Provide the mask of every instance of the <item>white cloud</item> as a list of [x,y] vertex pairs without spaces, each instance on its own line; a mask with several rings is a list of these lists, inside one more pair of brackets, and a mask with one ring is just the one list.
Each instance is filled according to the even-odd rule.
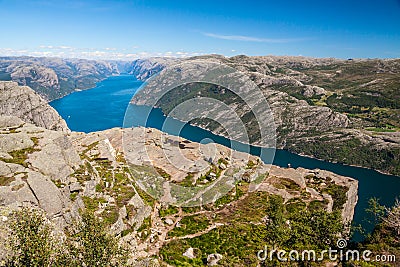
[[24,56],[47,57],[76,58],[103,60],[132,60],[140,58],[157,57],[174,57],[181,58],[199,55],[205,53],[179,51],[157,52],[138,51],[133,53],[130,49],[126,49],[106,48],[102,49],[90,48],[77,48],[65,46],[40,45],[37,49],[24,49],[0,48],[0,56]]
[[249,36],[235,35],[224,35],[212,33],[206,33],[208,32],[202,33],[202,34],[208,37],[225,40],[241,41],[252,42],[276,43],[285,43],[303,41],[307,39],[305,38],[262,38]]

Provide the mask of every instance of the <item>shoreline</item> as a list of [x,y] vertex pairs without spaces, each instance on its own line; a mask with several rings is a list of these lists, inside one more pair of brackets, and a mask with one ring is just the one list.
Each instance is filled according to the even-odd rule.
[[[316,160],[328,163],[337,164],[344,166],[354,167],[359,168],[366,169],[371,171],[375,171],[381,174],[394,177],[400,178],[400,176],[387,172],[369,167],[351,164],[341,163],[343,162],[331,161],[327,160],[315,157],[315,156],[302,153],[296,153],[288,149],[277,147],[276,147],[272,149],[286,151],[293,154],[298,156],[305,157]],[[203,130],[208,131],[217,136],[223,137],[229,140],[238,142],[240,142],[235,140],[221,134],[215,132],[204,127],[200,125],[189,123],[192,127],[197,127]],[[265,148],[258,144],[242,143],[241,141],[240,143],[254,147],[262,149]],[[154,108],[158,108],[162,111],[160,107],[156,107]],[[166,115],[163,113],[164,116],[168,116]]]
[[[276,147],[271,149],[279,150],[283,150],[298,156],[305,157],[316,160],[328,163],[337,164],[344,166],[348,166],[352,167],[361,168],[377,172],[381,174],[400,178],[400,176],[381,170],[359,165],[349,164],[335,161],[331,161],[315,157],[315,156],[302,153],[295,153],[295,152],[285,148],[276,146]],[[211,132],[213,134],[225,138],[229,140],[238,142],[242,144],[250,146],[261,149],[266,148],[258,144],[253,144],[240,142],[236,140],[230,138],[224,135],[208,129],[201,125],[189,123],[192,127],[197,127],[205,131]],[[100,80],[96,83],[94,87],[89,88],[85,89],[80,89],[78,90],[83,91],[90,90],[96,88],[99,83],[111,77],[122,76],[132,76],[139,80],[135,75],[129,74],[123,74],[111,75],[104,78]],[[67,94],[63,96],[48,102],[49,103],[56,100],[64,97],[78,91],[75,89],[74,91]],[[160,109],[164,116],[166,116],[160,107],[153,107]],[[128,104],[133,104],[131,100]]]

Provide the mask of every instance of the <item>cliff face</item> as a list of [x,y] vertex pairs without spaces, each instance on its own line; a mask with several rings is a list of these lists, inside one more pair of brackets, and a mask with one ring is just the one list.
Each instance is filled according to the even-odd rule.
[[121,69],[125,72],[135,76],[138,80],[145,80],[156,74],[169,65],[179,62],[179,60],[172,58],[152,58],[148,59],[139,59],[120,65],[120,69]]
[[43,99],[29,87],[25,86],[20,86],[15,82],[0,82],[0,114],[19,117],[26,122],[51,130],[55,130],[59,131],[68,132],[69,130],[66,123],[56,111]]
[[162,70],[164,67],[177,61],[175,58],[160,58],[140,59],[132,61],[109,61],[76,59],[46,58],[27,57],[0,57],[0,80],[8,80],[17,82],[20,85],[26,85],[30,87],[38,93],[47,101],[51,101],[69,94],[77,90],[82,90],[94,87],[96,83],[110,76],[125,73],[131,74],[140,80],[145,80]]

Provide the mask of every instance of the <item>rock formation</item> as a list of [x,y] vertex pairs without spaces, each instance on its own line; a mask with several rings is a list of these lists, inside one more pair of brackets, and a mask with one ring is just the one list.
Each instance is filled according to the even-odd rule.
[[20,118],[24,121],[50,130],[56,130],[65,132],[69,131],[65,121],[60,116],[51,106],[29,87],[25,86],[20,86],[15,82],[4,82],[0,81],[0,114],[5,115],[15,116]]

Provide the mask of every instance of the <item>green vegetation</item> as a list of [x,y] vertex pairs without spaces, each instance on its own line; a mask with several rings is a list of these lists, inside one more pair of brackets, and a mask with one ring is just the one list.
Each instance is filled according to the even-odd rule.
[[83,196],[82,199],[84,203],[85,207],[89,212],[93,212],[93,213],[98,209],[99,205],[108,202],[103,198],[92,198],[85,196]]
[[43,212],[34,209],[24,208],[21,210],[12,212],[7,223],[8,231],[7,245],[10,255],[6,260],[5,266],[14,267],[24,266],[47,267],[53,266],[60,267],[95,266],[102,266],[106,267],[117,266],[126,266],[126,251],[118,245],[118,239],[108,234],[104,222],[101,221],[90,212],[85,212],[81,215],[82,219],[69,228],[64,239],[54,234],[55,229],[52,224],[48,221]]
[[256,162],[255,164],[252,160],[248,160],[247,166],[246,167],[247,169],[251,169],[256,166]]
[[234,188],[229,192],[218,199],[214,202],[215,207],[220,207],[237,200],[244,195],[248,188],[248,183],[244,182],[241,182],[237,184],[236,183],[235,188]]
[[11,215],[8,224],[9,230],[8,243],[13,255],[8,260],[7,266],[50,266],[54,264],[54,259],[57,255],[57,240],[51,235],[52,228],[50,224],[48,223],[44,213],[36,210],[35,210],[25,208],[19,211],[14,211]]
[[347,187],[334,184],[329,184],[327,188],[325,190],[328,194],[332,196],[333,202],[333,210],[341,210],[347,199],[346,192],[347,194],[348,189]]
[[146,218],[145,217],[141,225],[138,229],[137,231],[140,233],[141,233],[141,239],[143,239],[147,238],[150,234],[151,222],[151,218],[149,217]]
[[368,127],[370,128],[366,128],[366,130],[374,132],[395,132],[398,130],[391,128],[384,128]]
[[277,182],[273,184],[275,185],[274,186],[280,189],[286,189],[289,191],[300,191],[301,187],[291,179],[287,178],[279,178]]
[[7,163],[12,163],[21,165],[25,167],[28,167],[28,163],[26,161],[28,157],[28,155],[36,151],[41,151],[35,147],[38,145],[38,138],[34,137],[31,137],[32,142],[33,140],[34,145],[30,147],[18,150],[16,150],[8,152],[8,154],[13,158],[11,159],[1,158],[1,160]]
[[[399,61],[365,60],[334,61],[330,62],[311,64],[299,61],[294,62],[290,61],[267,63],[261,59],[257,59],[240,56],[224,60],[226,64],[247,68],[250,73],[250,78],[259,82],[259,75],[254,75],[253,72],[284,78],[283,74],[301,81],[305,85],[300,85],[292,80],[283,81],[278,84],[268,85],[260,84],[262,89],[271,89],[289,94],[282,104],[289,106],[298,99],[306,101],[310,105],[326,106],[333,110],[347,115],[353,123],[349,127],[369,130],[371,134],[400,131],[400,96],[398,92],[400,77]],[[286,144],[286,148],[296,153],[302,153],[326,160],[376,169],[391,173],[400,176],[400,151],[396,148],[384,148],[374,147],[361,143],[357,137],[343,138],[333,138],[318,141],[319,136],[330,134],[332,129],[322,129],[320,133],[314,129],[310,129],[302,137],[296,136],[292,139],[294,131],[291,109],[284,109],[282,115],[283,123],[277,130],[278,143]],[[260,139],[259,129],[254,115],[250,112],[241,115],[240,110],[246,110],[245,105],[241,99],[231,91],[221,87],[205,83],[192,83],[173,89],[156,103],[167,115],[173,108],[184,101],[200,96],[209,97],[223,102],[228,105],[235,106],[247,130],[251,143]],[[198,119],[191,122],[211,130],[220,129],[220,124],[208,119]],[[307,86],[317,86],[325,89],[321,95],[310,95],[304,94]],[[310,137],[316,137],[314,141]]]
[[313,155],[317,158],[323,159],[331,161],[353,165],[368,167],[389,172],[396,175],[400,175],[400,148],[392,147],[393,148],[383,147],[381,148],[368,145],[363,143],[358,139],[350,135],[342,133],[340,137],[327,137],[322,135],[317,138],[313,138],[305,142],[303,139],[287,139],[287,145],[290,151],[297,153],[303,153],[309,155]]
[[71,201],[75,201],[78,195],[78,192],[74,192],[70,194],[70,197]]
[[15,178],[14,177],[10,177],[0,176],[0,186],[6,186],[10,185],[11,182],[15,181]]
[[169,180],[171,179],[171,175],[167,173],[164,169],[158,167],[154,167],[160,176],[161,175],[164,179]]
[[68,266],[125,266],[126,259],[126,251],[119,246],[116,238],[107,233],[105,223],[100,220],[90,212],[84,212],[82,215],[82,220],[77,222],[74,228],[68,234],[67,246],[69,249],[69,254],[64,256],[64,260]]
[[152,207],[154,206],[154,200],[155,202],[154,198],[147,193],[143,190],[137,186],[134,186],[137,192],[146,205],[148,205]]
[[164,207],[160,208],[159,212],[159,216],[162,217],[164,217],[178,213],[179,209],[180,208],[170,205],[166,206],[168,207]]
[[[379,261],[369,262],[367,266],[374,266],[378,267],[391,266],[397,266],[396,263],[400,257],[400,202],[396,201],[395,205],[389,209],[379,204],[379,199],[373,198],[369,200],[369,206],[366,210],[370,215],[371,221],[369,222],[375,226],[373,232],[366,235],[366,238],[363,242],[354,244],[354,249],[357,249],[361,251],[369,250],[373,253],[369,257],[374,260],[376,255],[385,255],[387,262],[377,262]],[[355,262],[349,262],[346,266],[350,267],[357,266]]]
[[181,186],[188,187],[189,187],[193,186],[194,180],[194,175],[192,173],[188,173],[188,174],[182,181],[178,182],[172,181],[175,183]]
[[87,181],[91,180],[92,175],[94,175],[94,170],[91,164],[87,161],[86,160],[84,164],[79,166],[79,168],[75,170],[75,172],[70,175],[76,178],[77,178],[78,182],[82,184],[84,184],[85,181]]
[[[255,192],[234,203],[228,213],[218,214],[214,221],[225,224],[197,237],[188,239],[174,240],[168,243],[161,249],[160,254],[163,260],[174,266],[204,266],[207,256],[212,253],[219,253],[223,255],[223,259],[218,263],[222,266],[257,266],[260,262],[255,254],[266,245],[271,248],[274,244],[276,248],[289,250],[294,249],[315,249],[319,251],[327,248],[336,243],[337,235],[343,231],[340,212],[329,213],[322,209],[314,210],[305,209],[305,204],[299,205],[297,209],[293,205],[285,204],[280,196],[273,196],[263,192]],[[182,255],[190,247],[195,248],[196,259],[190,259]],[[206,227],[204,214],[200,221]],[[195,220],[190,217],[189,225]],[[274,266],[278,266],[279,262],[273,262]],[[198,228],[197,232],[202,230]],[[183,235],[188,233],[180,233]]]
[[206,229],[210,224],[208,217],[202,214],[198,214],[200,215],[195,215],[187,216],[183,217],[181,221],[180,222],[180,227],[176,227],[171,231],[167,234],[170,236],[183,236],[196,233]]

